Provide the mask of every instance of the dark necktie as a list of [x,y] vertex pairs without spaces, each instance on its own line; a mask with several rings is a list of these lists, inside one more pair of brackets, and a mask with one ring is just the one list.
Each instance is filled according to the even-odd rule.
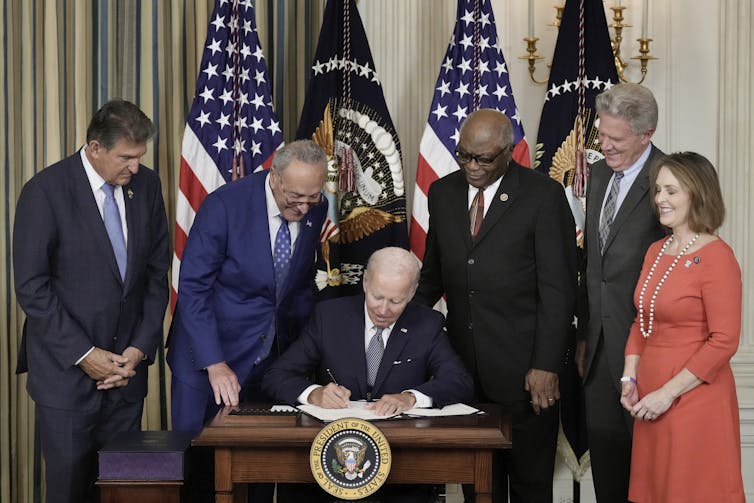
[[127,252],[120,214],[117,202],[114,198],[114,192],[115,186],[105,182],[102,187],[105,197],[103,208],[103,218],[106,230],[112,246],[118,266],[121,278],[125,279],[127,260]]
[[287,220],[280,215],[281,224],[277,232],[275,240],[273,257],[274,261],[274,269],[277,293],[279,294],[287,276],[290,267],[291,249],[291,238]]
[[470,209],[470,230],[472,239],[476,238],[482,223],[484,215],[484,196],[483,189],[479,188],[473,200]]
[[370,387],[374,385],[384,350],[384,343],[382,337],[383,328],[374,326],[375,332],[370,341],[367,349],[366,356],[367,370],[368,384]]
[[601,254],[603,253],[606,242],[610,233],[610,229],[614,219],[616,211],[618,195],[620,190],[620,183],[625,173],[621,172],[615,172],[608,196],[605,204],[600,222],[599,231],[599,241]]

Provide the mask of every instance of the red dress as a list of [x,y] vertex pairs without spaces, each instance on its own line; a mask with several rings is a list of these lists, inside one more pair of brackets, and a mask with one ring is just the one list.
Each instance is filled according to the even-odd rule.
[[[708,503],[745,502],[741,470],[740,428],[735,384],[729,361],[737,349],[740,337],[742,298],[741,271],[731,248],[721,240],[714,240],[695,252],[682,256],[663,284],[655,300],[654,320],[651,335],[645,339],[640,332],[638,316],[632,326],[624,354],[640,354],[637,376],[639,398],[657,389],[685,367],[704,382],[692,390],[680,396],[662,416],[652,422],[636,420],[634,426],[629,499],[637,503]],[[644,329],[648,329],[649,303],[658,282],[676,256],[664,254],[657,266],[644,294]],[[664,241],[653,243],[647,252],[634,297],[638,309],[639,293]]]

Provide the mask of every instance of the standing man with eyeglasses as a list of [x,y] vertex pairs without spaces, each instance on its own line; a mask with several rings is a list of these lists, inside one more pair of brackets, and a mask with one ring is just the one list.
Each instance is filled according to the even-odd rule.
[[512,160],[513,138],[512,126],[506,115],[495,110],[484,109],[471,113],[461,128],[456,154],[460,169],[430,185],[428,200],[430,219],[420,283],[415,298],[431,306],[445,294],[448,308],[447,327],[451,343],[474,378],[477,401],[499,403],[511,415],[513,449],[496,458],[492,501],[506,502],[509,487],[512,502],[552,503],[552,485],[558,425],[557,402],[559,398],[558,377],[568,343],[568,328],[572,320],[576,289],[575,258],[575,225],[562,188],[558,183],[537,172],[525,168]]
[[321,228],[327,212],[327,203],[320,197],[326,174],[326,153],[310,139],[289,143],[276,152],[271,170],[256,173],[222,187],[207,196],[196,215],[181,261],[178,301],[168,341],[168,362],[172,371],[172,425],[174,430],[197,432],[222,406],[236,405],[241,401],[267,401],[260,391],[261,378],[269,365],[295,338],[308,318],[313,305],[314,260]]

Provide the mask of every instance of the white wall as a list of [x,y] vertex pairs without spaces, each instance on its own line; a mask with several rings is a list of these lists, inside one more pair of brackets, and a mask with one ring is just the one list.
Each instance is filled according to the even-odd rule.
[[[752,139],[752,38],[750,32],[752,17],[751,0],[664,0],[651,0],[648,33],[653,39],[650,52],[660,59],[651,62],[645,84],[655,93],[660,109],[660,121],[653,141],[665,151],[695,150],[710,158],[719,168],[729,216],[721,235],[734,246],[744,271],[745,297],[744,327],[741,347],[734,361],[741,407],[742,441],[745,483],[748,499],[754,501],[754,322],[754,303],[748,253],[753,244],[748,229],[753,208],[747,201],[753,185],[749,170]],[[402,144],[407,188],[414,185],[419,140],[422,134],[440,65],[455,21],[456,0],[361,0],[359,6],[388,105]],[[528,30],[528,2],[524,0],[492,0],[498,33],[508,65],[512,88],[530,145],[535,142],[546,87],[530,82],[526,62],[517,58],[525,53],[523,38]],[[535,0],[536,35],[540,37],[539,52],[550,61],[557,33],[555,28],[547,26],[554,18],[553,1]],[[633,28],[624,30],[623,55],[630,56],[638,54],[636,39],[641,34],[642,0],[622,0],[626,20]],[[570,502],[571,486],[569,471],[560,464],[556,476],[556,502]],[[594,501],[592,485],[588,477],[582,487],[582,502]],[[536,76],[540,81],[546,77],[546,66],[540,61]],[[639,75],[635,62],[627,73],[635,81]]]

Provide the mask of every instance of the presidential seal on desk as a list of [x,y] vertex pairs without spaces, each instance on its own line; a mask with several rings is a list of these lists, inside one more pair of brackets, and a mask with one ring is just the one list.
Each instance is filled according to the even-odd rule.
[[310,450],[310,466],[316,482],[327,492],[335,497],[347,500],[355,500],[367,497],[376,492],[384,483],[389,473],[392,459],[389,443],[381,431],[368,421],[356,418],[345,418],[328,424],[316,435]]

